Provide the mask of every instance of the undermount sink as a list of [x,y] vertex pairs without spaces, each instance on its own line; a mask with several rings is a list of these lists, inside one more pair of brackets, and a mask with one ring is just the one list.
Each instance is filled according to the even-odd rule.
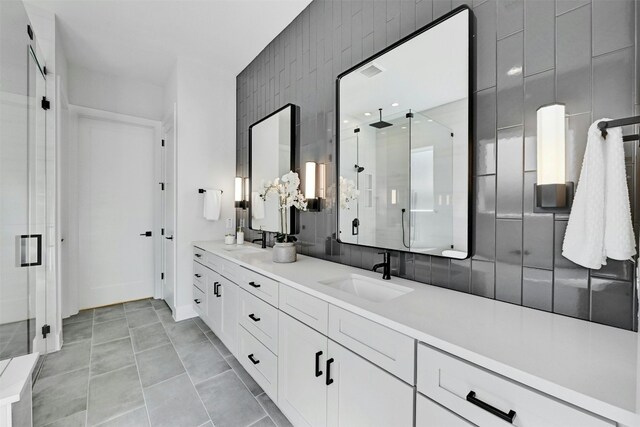
[[379,280],[356,274],[349,274],[349,275],[318,282],[333,288],[372,302],[381,302],[388,301],[413,291],[411,288]]
[[260,249],[249,246],[233,245],[229,245],[227,246],[223,246],[222,248],[224,251],[238,253],[257,253],[263,251]]

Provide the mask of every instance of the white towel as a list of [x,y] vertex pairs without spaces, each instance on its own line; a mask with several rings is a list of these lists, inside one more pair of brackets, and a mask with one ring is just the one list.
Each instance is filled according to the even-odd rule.
[[600,269],[606,262],[607,257],[618,260],[629,260],[636,253],[625,168],[624,149],[622,139],[622,131],[620,127],[608,129],[607,140],[602,138],[601,133],[597,126],[597,122],[610,119],[600,119],[589,127],[587,145],[579,181],[563,243],[563,256],[577,264],[593,269]]
[[258,192],[252,192],[251,205],[252,217],[257,220],[264,219],[265,213],[265,202],[262,198]]
[[220,215],[222,194],[222,190],[207,188],[204,194],[204,203],[203,215],[206,220],[210,220],[215,221],[219,219]]

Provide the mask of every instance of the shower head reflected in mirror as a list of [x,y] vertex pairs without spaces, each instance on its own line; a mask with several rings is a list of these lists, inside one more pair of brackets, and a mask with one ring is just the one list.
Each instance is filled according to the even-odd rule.
[[356,168],[357,173],[361,173],[365,168],[356,164],[354,166],[355,170]]
[[374,123],[372,123],[369,125],[378,129],[381,129],[392,126],[392,124],[388,122],[382,120],[382,108],[379,108],[379,121]]

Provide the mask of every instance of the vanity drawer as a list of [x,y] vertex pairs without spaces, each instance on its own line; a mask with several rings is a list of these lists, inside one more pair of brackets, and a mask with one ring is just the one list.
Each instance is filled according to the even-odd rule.
[[233,282],[237,284],[242,281],[242,267],[232,262],[222,258],[222,274],[228,279]]
[[277,402],[277,357],[266,347],[261,343],[243,327],[240,326],[238,336],[238,359],[248,372],[274,402]]
[[435,426],[458,427],[471,427],[475,426],[457,415],[422,395],[418,393],[416,395],[416,427],[431,427]]
[[193,306],[197,314],[201,317],[206,316],[207,311],[206,307],[207,303],[204,291],[194,284],[192,287]]
[[240,286],[249,292],[272,305],[276,307],[278,306],[278,282],[242,267],[242,273],[243,279],[240,284]]
[[223,259],[220,257],[216,255],[206,252],[205,255],[205,264],[210,268],[220,274],[223,274],[224,269],[223,266]]
[[328,316],[329,304],[326,302],[298,290],[286,285],[280,284],[279,295],[279,309],[323,334],[327,336],[328,322]]
[[205,263],[205,253],[207,252],[202,249],[194,246],[193,250],[194,254],[194,260],[199,262],[201,263]]
[[374,322],[335,306],[329,304],[329,321],[328,336],[332,339],[410,384],[414,384],[415,340],[407,336]]
[[520,427],[536,426],[579,427],[594,427],[615,426],[615,423],[579,409],[474,365],[454,357],[424,344],[419,344],[418,352],[417,389],[422,393],[473,423],[482,426],[492,426],[509,425],[508,422],[478,405],[487,404],[506,414],[511,410],[515,412],[512,425]]
[[206,276],[208,272],[207,268],[198,262],[194,262],[193,265],[194,284],[196,284],[200,289],[204,289],[205,286]]
[[240,324],[270,350],[277,355],[278,343],[278,310],[265,302],[246,291],[240,290],[240,306],[239,320]]

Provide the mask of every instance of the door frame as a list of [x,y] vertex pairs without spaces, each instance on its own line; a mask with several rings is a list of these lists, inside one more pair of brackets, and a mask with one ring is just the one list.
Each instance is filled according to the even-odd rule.
[[[173,131],[173,178],[173,187],[174,191],[170,194],[166,191],[161,191],[161,205],[160,209],[161,215],[161,227],[166,229],[165,204],[166,197],[172,197],[174,201],[173,224],[172,223],[174,249],[172,262],[173,264],[173,294],[174,296],[173,307],[169,307],[174,314],[176,307],[175,300],[177,293],[177,215],[178,210],[177,201],[177,114],[176,116],[177,106],[174,102],[171,110],[162,122],[161,128],[163,141],[166,137],[168,129]],[[163,144],[160,159],[161,180],[163,183],[166,178],[166,148]],[[166,260],[164,248],[164,239],[160,244],[161,248],[160,253],[160,267],[162,272],[166,272]],[[157,298],[164,298],[164,282],[161,281]]]
[[[79,136],[78,129],[79,119],[84,118],[116,122],[150,128],[154,131],[153,160],[154,182],[160,183],[161,179],[161,147],[162,133],[160,121],[80,106],[69,104],[69,150],[71,155],[70,162],[70,169],[73,169],[73,175],[77,178],[78,168],[78,152]],[[161,262],[162,249],[160,235],[162,225],[161,218],[161,199],[160,184],[153,192],[153,251],[154,267],[154,298],[160,298],[162,285],[161,280],[162,266]],[[61,261],[66,268],[73,269],[73,264],[77,262],[77,258],[73,260],[73,254],[77,256],[79,247],[78,229],[68,229],[69,259]],[[70,194],[68,211],[71,217],[77,218],[79,210],[78,201],[77,184],[73,184],[74,179],[69,181],[72,187],[68,189]],[[75,296],[74,310],[69,311],[76,312],[83,307],[79,307],[79,284],[71,282],[77,282],[77,266],[75,273],[69,275],[69,282],[64,285],[70,288],[70,294]]]

